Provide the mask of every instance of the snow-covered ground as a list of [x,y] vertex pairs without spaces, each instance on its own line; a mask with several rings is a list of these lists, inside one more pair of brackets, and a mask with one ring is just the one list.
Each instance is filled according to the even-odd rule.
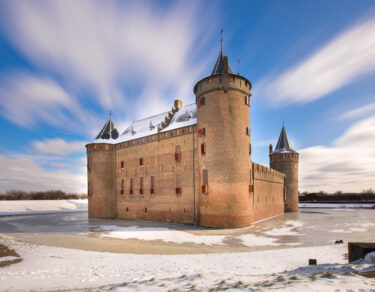
[[53,213],[64,212],[68,212],[87,211],[88,205],[88,200],[13,200],[8,201],[0,201],[0,216],[11,215],[39,214]]
[[[75,289],[96,287],[96,291],[167,291],[171,289],[178,291],[190,291],[194,289],[205,291],[211,288],[228,288],[232,290],[237,289],[247,291],[251,288],[262,290],[315,291],[357,291],[361,289],[368,291],[375,288],[375,280],[356,275],[352,272],[375,270],[375,266],[373,262],[369,264],[347,264],[345,257],[347,246],[339,245],[283,249],[238,253],[205,254],[193,255],[152,255],[120,254],[101,252],[97,252],[33,245],[4,238],[0,242],[17,251],[23,259],[22,262],[0,269],[1,291]],[[318,266],[307,266],[309,258],[317,259]]]
[[375,208],[375,204],[369,203],[366,204],[362,203],[299,203],[299,207],[302,208],[320,208],[329,209],[344,208],[348,209],[363,208],[367,208],[372,209],[370,208]]

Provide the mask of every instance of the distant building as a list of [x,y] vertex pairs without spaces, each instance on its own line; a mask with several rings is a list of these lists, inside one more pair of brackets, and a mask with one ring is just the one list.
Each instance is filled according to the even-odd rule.
[[248,226],[255,222],[281,213],[298,211],[298,153],[293,150],[283,126],[275,151],[270,144],[270,168],[251,161],[250,124],[249,112],[251,83],[245,77],[233,74],[228,64],[228,59],[221,50],[211,75],[199,81],[194,88],[196,103],[184,106],[181,101],[175,100],[171,110],[148,118],[133,122],[123,133],[119,134],[110,118],[93,142],[87,145],[88,173],[89,218],[118,218],[195,224],[212,227],[237,227]]

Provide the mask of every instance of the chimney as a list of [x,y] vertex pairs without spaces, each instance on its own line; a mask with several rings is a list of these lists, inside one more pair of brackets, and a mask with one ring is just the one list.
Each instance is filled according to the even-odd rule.
[[270,155],[273,151],[273,147],[271,143],[269,146],[269,153]]
[[181,101],[177,99],[175,100],[174,101],[174,108],[178,110],[181,108],[182,108],[182,101]]

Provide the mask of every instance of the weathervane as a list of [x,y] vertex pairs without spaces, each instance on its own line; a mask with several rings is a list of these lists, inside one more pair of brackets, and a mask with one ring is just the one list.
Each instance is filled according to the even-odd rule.
[[221,37],[220,35],[221,49],[221,53],[223,50],[223,34],[224,30],[222,28],[220,33]]

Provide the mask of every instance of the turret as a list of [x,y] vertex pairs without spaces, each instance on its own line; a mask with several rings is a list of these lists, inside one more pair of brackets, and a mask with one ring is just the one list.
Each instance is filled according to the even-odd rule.
[[199,81],[193,89],[196,97],[198,122],[197,123],[198,133],[197,141],[199,151],[198,155],[200,178],[200,189],[199,206],[200,225],[212,227],[239,227],[252,225],[252,200],[250,200],[252,190],[249,186],[251,173],[250,138],[250,123],[249,110],[251,82],[242,76],[233,74],[228,64],[228,59],[221,50],[211,75]]
[[118,138],[118,132],[113,123],[111,118],[111,116],[102,129],[96,137],[94,143],[86,145],[87,151],[88,190],[88,208],[89,218],[116,218],[116,203],[115,156],[115,145],[109,142]]
[[272,145],[270,145],[270,167],[278,171],[282,172],[285,176],[285,185],[284,208],[284,212],[297,212],[299,208],[298,207],[298,170],[299,154],[292,148],[284,127],[283,125],[276,147],[274,151],[272,151]]

